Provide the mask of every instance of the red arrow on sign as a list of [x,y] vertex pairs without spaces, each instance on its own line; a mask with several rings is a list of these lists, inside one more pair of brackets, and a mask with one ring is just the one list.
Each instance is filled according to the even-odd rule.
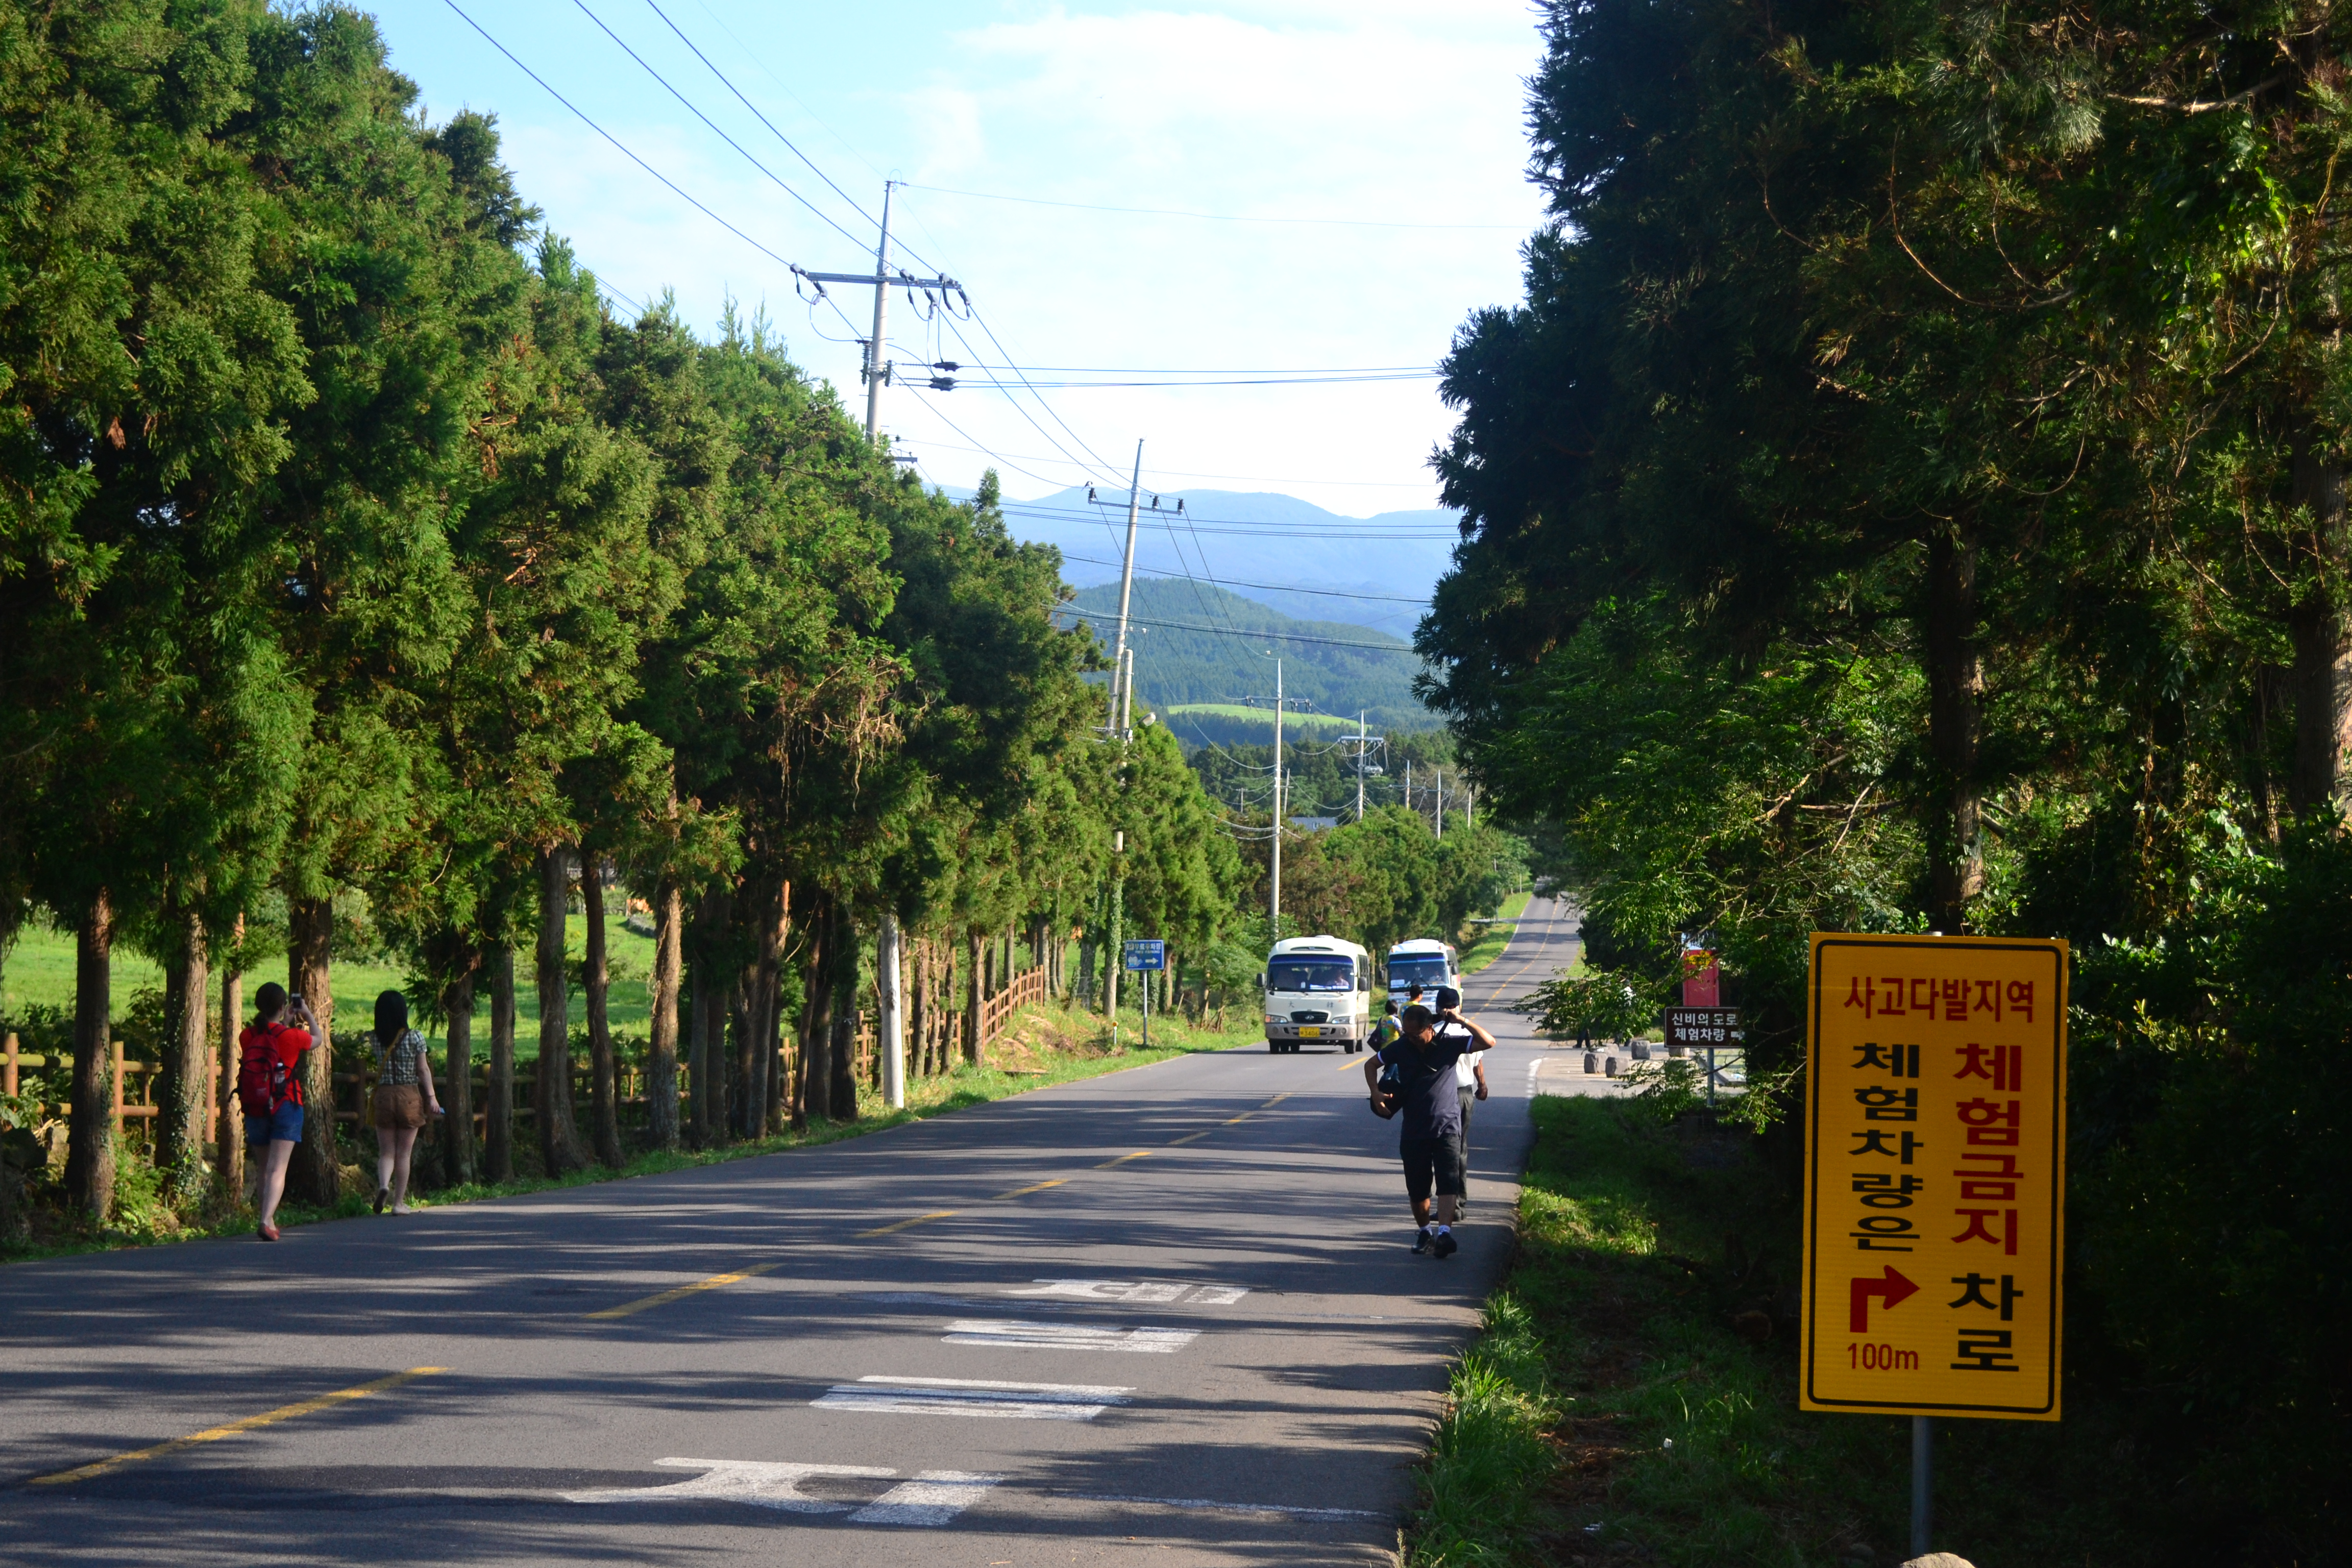
[[1869,1298],[1881,1297],[1885,1308],[1890,1309],[1916,1293],[1918,1287],[1889,1265],[1885,1268],[1883,1279],[1857,1278],[1852,1280],[1850,1289],[1850,1330],[1857,1333],[1868,1331]]

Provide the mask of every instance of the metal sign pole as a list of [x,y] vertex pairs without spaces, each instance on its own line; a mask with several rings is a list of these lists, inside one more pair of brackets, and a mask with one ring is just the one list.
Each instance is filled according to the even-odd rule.
[[1927,1556],[1931,1551],[1930,1541],[1932,1519],[1932,1459],[1933,1417],[1915,1415],[1912,1423],[1911,1554],[1916,1558]]

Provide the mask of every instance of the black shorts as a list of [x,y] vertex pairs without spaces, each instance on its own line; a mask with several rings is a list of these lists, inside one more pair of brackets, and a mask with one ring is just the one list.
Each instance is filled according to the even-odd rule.
[[1416,1202],[1426,1200],[1433,1189],[1440,1195],[1465,1196],[1465,1164],[1462,1137],[1457,1133],[1426,1138],[1401,1138],[1400,1150],[1410,1197]]

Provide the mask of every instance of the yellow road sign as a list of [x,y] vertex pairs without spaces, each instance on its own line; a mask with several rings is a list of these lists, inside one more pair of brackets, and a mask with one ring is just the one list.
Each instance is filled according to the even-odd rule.
[[1810,995],[1801,1407],[1809,1410],[2051,1420],[2059,1419],[2068,944],[2057,940],[1813,934]]

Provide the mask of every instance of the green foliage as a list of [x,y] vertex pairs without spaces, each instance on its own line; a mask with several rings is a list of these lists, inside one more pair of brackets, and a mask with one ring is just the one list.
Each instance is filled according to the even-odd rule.
[[1645,975],[1613,970],[1603,970],[1577,975],[1559,974],[1537,985],[1512,1005],[1512,1010],[1535,1018],[1538,1029],[1555,1037],[1610,1040],[1632,1037],[1654,1026],[1668,993],[1661,983]]

